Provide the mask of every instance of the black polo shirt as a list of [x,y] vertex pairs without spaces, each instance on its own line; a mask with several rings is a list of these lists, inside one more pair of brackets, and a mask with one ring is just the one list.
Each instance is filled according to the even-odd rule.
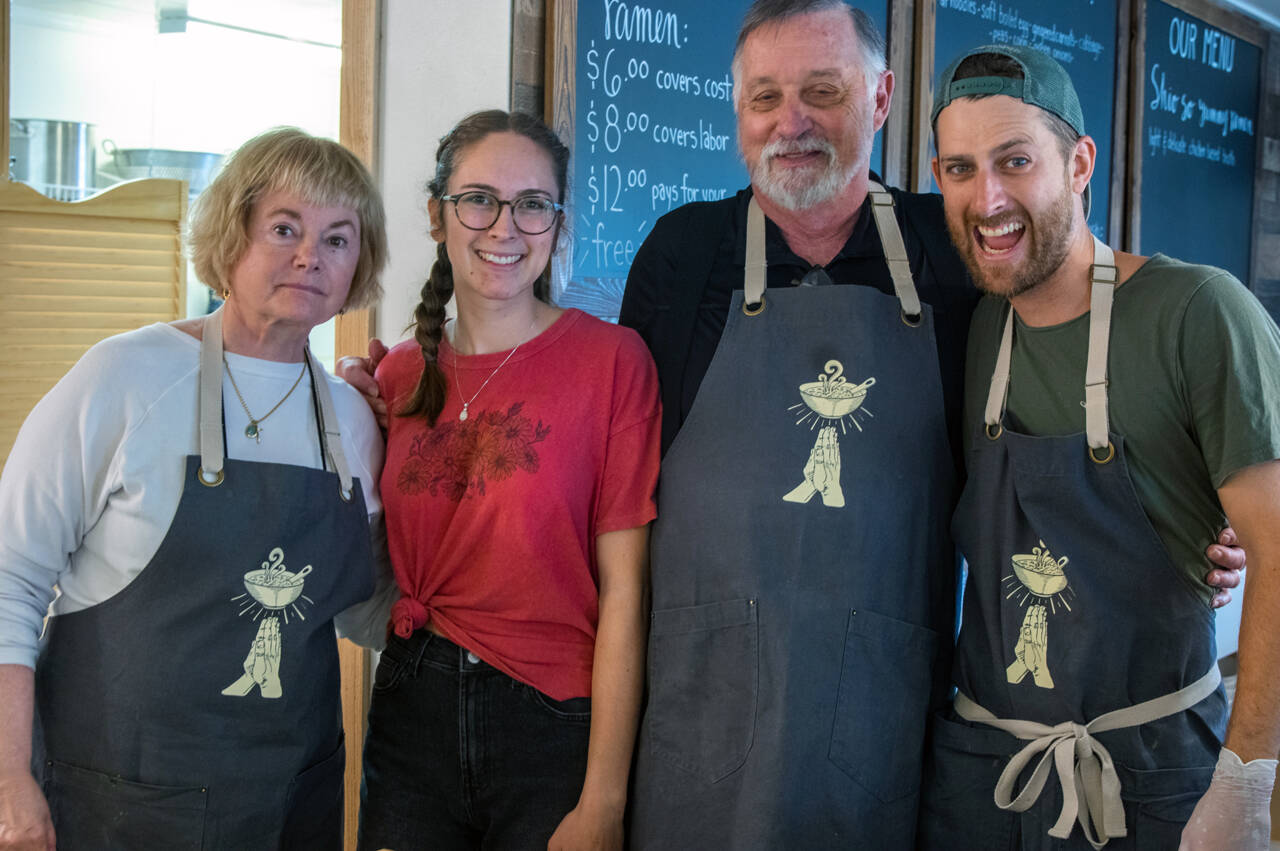
[[[642,245],[632,263],[618,322],[641,333],[657,362],[663,401],[663,453],[690,411],[723,332],[733,291],[743,289],[747,210],[752,191],[748,188],[723,201],[688,204],[661,217]],[[963,393],[965,346],[970,316],[979,297],[948,237],[940,196],[914,194],[891,189],[914,281],[921,301],[932,306],[941,380],[957,472],[963,471],[960,427]],[[835,285],[865,285],[893,295],[894,290],[868,200],[864,202],[850,238],[835,258],[819,271],[790,250],[777,226],[766,218],[767,287],[803,286],[825,274]]]

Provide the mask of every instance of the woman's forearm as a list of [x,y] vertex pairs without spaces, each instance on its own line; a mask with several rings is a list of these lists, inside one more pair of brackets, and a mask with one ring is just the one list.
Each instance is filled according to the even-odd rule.
[[600,580],[599,611],[592,680],[592,715],[587,769],[580,803],[622,811],[627,797],[627,783],[639,719],[645,667],[648,608],[648,526],[599,535],[597,547]]

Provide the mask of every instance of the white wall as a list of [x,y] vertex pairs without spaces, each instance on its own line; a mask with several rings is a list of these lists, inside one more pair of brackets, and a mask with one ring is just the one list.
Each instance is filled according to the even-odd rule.
[[435,244],[428,235],[425,186],[434,169],[434,152],[439,139],[463,116],[479,109],[508,107],[510,82],[511,0],[384,0],[383,51],[379,176],[387,210],[391,260],[383,281],[386,294],[376,313],[378,334],[388,343],[408,338],[404,330],[419,299],[419,292],[435,257]]

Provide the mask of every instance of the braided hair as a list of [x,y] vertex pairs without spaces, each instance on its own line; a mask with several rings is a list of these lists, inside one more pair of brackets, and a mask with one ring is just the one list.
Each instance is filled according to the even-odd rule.
[[[416,387],[396,414],[405,417],[424,417],[433,428],[448,395],[448,381],[438,363],[438,349],[443,333],[446,306],[455,291],[452,268],[445,241],[440,241],[437,248],[437,258],[421,290],[419,303],[414,309],[414,337],[422,351],[424,367]],[[557,200],[564,201],[570,151],[539,118],[523,113],[488,110],[470,114],[442,138],[437,150],[435,176],[426,184],[430,197],[437,201],[447,193],[447,186],[461,154],[492,133],[515,132],[531,140],[546,152],[551,161],[560,196]],[[534,296],[545,303],[550,301],[550,262],[533,285]]]

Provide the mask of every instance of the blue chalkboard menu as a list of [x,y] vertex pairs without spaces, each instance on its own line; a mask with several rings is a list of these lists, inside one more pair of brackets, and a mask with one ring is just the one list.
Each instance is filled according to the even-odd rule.
[[1255,126],[1259,101],[1261,49],[1158,0],[1147,0],[1145,41],[1143,110],[1140,236],[1139,249],[1144,255],[1161,251],[1184,260],[1224,267],[1242,281],[1249,281],[1256,152]]
[[[574,64],[572,164],[570,178],[570,255],[557,277],[564,281],[556,299],[561,306],[577,307],[604,318],[615,319],[629,268],[636,252],[658,217],[684,203],[728,197],[749,182],[738,152],[730,70],[737,30],[750,0],[660,0],[650,6],[619,0],[576,0],[576,52],[565,60]],[[883,34],[887,21],[887,1],[855,3],[869,13]],[[878,136],[870,161],[878,171],[883,156]]]
[[1086,131],[1097,145],[1097,157],[1091,185],[1090,228],[1098,238],[1106,239],[1109,212],[1116,67],[1117,15],[1114,1],[1100,0],[937,0],[935,48],[935,90],[942,71],[961,53],[984,44],[1030,45],[1051,55],[1068,70],[1081,101]]

